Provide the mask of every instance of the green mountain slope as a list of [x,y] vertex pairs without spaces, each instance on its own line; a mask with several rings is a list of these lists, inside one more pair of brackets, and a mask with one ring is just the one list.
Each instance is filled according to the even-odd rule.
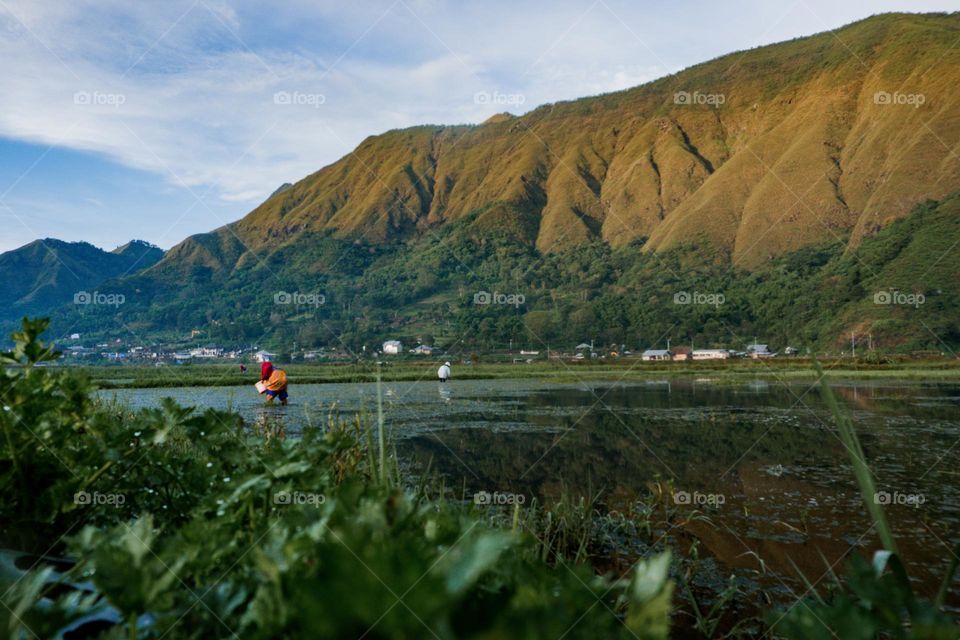
[[9,320],[23,316],[49,313],[52,309],[72,302],[75,294],[84,291],[91,292],[106,280],[137,272],[158,262],[163,256],[162,250],[146,242],[135,240],[108,253],[88,243],[82,242],[71,243],[49,238],[35,241],[17,249],[0,254],[0,279],[5,285],[0,290],[0,319]]
[[948,351],[960,348],[960,256],[952,245],[960,239],[960,194],[938,202],[927,202],[850,250],[841,242],[805,247],[749,271],[728,264],[715,247],[691,244],[653,253],[640,240],[618,248],[597,240],[543,254],[507,229],[480,231],[479,221],[491,212],[485,209],[439,229],[436,234],[408,245],[367,243],[339,238],[330,232],[309,234],[303,242],[286,245],[246,267],[228,270],[199,267],[168,281],[170,273],[155,267],[133,277],[106,283],[106,288],[127,297],[122,307],[71,308],[57,317],[57,325],[130,338],[159,334],[182,337],[197,329],[210,342],[268,345],[278,350],[324,346],[356,352],[390,338],[438,343],[456,351],[507,347],[570,349],[577,342],[595,340],[598,345],[625,344],[630,348],[685,344],[742,349],[756,337],[779,348],[790,346],[835,352],[848,348],[852,332],[859,344],[895,351],[925,350]]
[[[541,107],[521,117],[495,117],[478,126],[423,126],[372,136],[347,156],[272,197],[238,222],[214,232],[216,245],[238,242],[260,255],[310,234],[330,230],[340,237],[383,243],[428,236],[438,228],[485,208],[489,213],[475,221],[482,229],[508,224],[518,238],[546,252],[598,239],[621,247],[640,237],[650,237],[650,246],[661,251],[693,241],[712,243],[739,266],[754,268],[775,257],[806,246],[842,240],[852,246],[929,198],[940,199],[960,186],[960,157],[950,147],[960,136],[960,98],[954,90],[960,80],[960,14],[890,14],[871,18],[832,32],[725,56],[628,91]],[[188,269],[192,258],[207,265],[211,256],[191,246],[211,239],[190,238],[165,261],[170,268]],[[244,253],[222,267],[243,266],[254,258]]]

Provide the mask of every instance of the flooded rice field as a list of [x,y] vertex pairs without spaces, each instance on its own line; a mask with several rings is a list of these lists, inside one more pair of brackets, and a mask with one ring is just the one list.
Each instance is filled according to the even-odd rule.
[[[385,382],[383,408],[405,467],[441,475],[449,486],[484,500],[551,501],[563,492],[597,495],[605,509],[626,509],[658,483],[672,487],[675,507],[703,515],[684,520],[683,531],[726,567],[756,568],[760,562],[775,574],[790,575],[796,564],[813,581],[842,568],[842,561],[853,549],[876,549],[876,540],[856,485],[849,460],[818,390],[811,382],[783,384],[769,379],[734,385],[704,378],[623,383],[595,382],[564,384],[524,381]],[[960,536],[960,385],[886,382],[835,382],[836,392],[852,414],[879,489],[876,499],[885,504],[902,552],[921,593],[932,598]],[[294,435],[308,423],[322,424],[333,410],[345,415],[376,410],[375,384],[293,385],[288,407],[266,407],[252,389],[208,388],[121,390],[102,393],[132,406],[152,406],[168,395],[184,405],[235,409],[253,420],[281,420],[288,435]],[[793,589],[777,577],[772,588]]]

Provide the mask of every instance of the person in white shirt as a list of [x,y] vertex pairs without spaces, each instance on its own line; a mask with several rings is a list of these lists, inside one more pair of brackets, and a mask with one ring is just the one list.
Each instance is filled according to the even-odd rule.
[[438,375],[440,383],[445,383],[449,379],[451,372],[450,362],[445,362],[438,370]]

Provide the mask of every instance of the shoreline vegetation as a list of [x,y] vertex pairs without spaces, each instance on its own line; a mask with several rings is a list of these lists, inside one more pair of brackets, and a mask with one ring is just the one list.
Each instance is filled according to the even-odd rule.
[[[48,323],[25,320],[12,351],[1,354],[0,471],[0,554],[10,561],[0,577],[0,627],[13,638],[69,637],[192,638],[434,637],[439,638],[694,638],[775,636],[793,640],[842,638],[959,638],[960,628],[945,610],[958,565],[952,562],[933,598],[917,592],[900,559],[854,426],[826,383],[820,386],[846,450],[878,538],[787,602],[764,591],[760,604],[747,598],[735,576],[712,585],[703,583],[711,563],[696,542],[669,534],[684,520],[708,516],[676,508],[671,484],[658,484],[628,512],[602,514],[591,497],[566,495],[550,504],[496,504],[457,497],[428,471],[417,478],[404,477],[383,409],[310,427],[299,439],[287,438],[234,412],[181,407],[167,398],[159,407],[135,410],[95,400],[90,380],[68,367],[41,366],[57,357],[39,338]],[[625,567],[611,567],[604,551],[610,541],[625,534],[638,542]]]
[[[818,378],[817,366],[813,359],[781,358],[766,360],[738,360],[729,362],[659,363],[625,359],[601,363],[593,362],[476,363],[468,365],[455,362],[452,380],[538,379],[553,382],[656,380],[660,379],[705,378],[718,383],[736,383],[760,378],[785,382]],[[257,381],[257,373],[251,365],[246,373],[239,372],[239,363],[224,364],[195,364],[155,366],[121,365],[88,367],[69,365],[63,367],[84,375],[100,389],[169,388],[187,386],[220,387],[252,385]],[[439,362],[387,361],[380,366],[375,362],[356,364],[291,364],[280,362],[294,384],[374,383],[379,371],[383,382],[436,381],[436,369]],[[960,358],[949,358],[879,362],[844,358],[821,361],[821,366],[836,380],[921,380],[928,382],[960,380]]]

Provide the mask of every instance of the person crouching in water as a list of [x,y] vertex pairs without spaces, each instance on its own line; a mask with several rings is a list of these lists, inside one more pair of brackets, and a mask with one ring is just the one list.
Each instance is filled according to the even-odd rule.
[[274,368],[271,362],[264,362],[261,367],[261,381],[265,384],[266,388],[267,402],[272,402],[274,398],[279,398],[282,405],[287,405],[288,401],[288,386],[286,373],[282,369]]
[[445,362],[438,370],[438,375],[440,383],[446,383],[451,375],[451,368],[449,362]]

